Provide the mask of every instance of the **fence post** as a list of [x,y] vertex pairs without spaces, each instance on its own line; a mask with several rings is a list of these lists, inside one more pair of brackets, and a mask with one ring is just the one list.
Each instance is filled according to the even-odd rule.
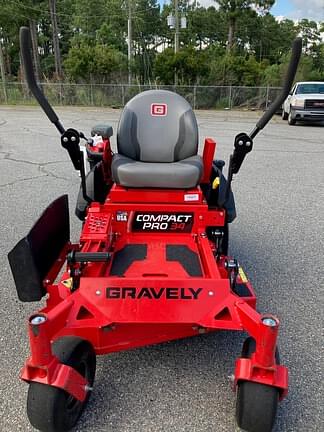
[[93,89],[93,87],[92,80],[91,78],[90,87],[90,102],[91,106],[94,106]]
[[232,107],[232,85],[230,85],[229,88],[229,102],[228,100],[229,109],[233,108]]
[[122,85],[121,88],[122,92],[121,90],[122,101],[122,105],[124,108],[125,104],[125,92],[124,85]]
[[6,85],[5,66],[3,53],[2,48],[1,39],[0,42],[0,64],[1,76],[3,88],[4,100],[6,104],[8,102]]
[[269,85],[267,85],[266,96],[266,101],[265,108],[267,111],[269,99]]
[[196,85],[194,85],[193,94],[193,108],[195,111],[196,107]]
[[62,107],[63,103],[63,93],[62,95],[63,91],[62,83],[61,80],[59,84],[60,92],[59,91],[60,99],[60,104]]
[[[8,102],[7,94],[6,83],[5,81],[2,81],[3,95],[4,99],[4,103],[7,104]],[[1,97],[0,99],[1,101]]]

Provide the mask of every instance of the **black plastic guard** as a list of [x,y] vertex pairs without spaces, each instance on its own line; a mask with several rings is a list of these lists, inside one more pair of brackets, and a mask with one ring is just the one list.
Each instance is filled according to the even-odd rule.
[[13,249],[9,252],[8,257],[9,262],[15,283],[19,299],[24,302],[39,301],[46,293],[43,284],[43,280],[59,256],[63,248],[70,239],[70,224],[69,217],[68,196],[64,195],[57,199],[46,209],[25,238],[19,241]]
[[[111,186],[107,185],[104,180],[102,167],[102,163],[100,162],[89,171],[86,177],[86,188],[87,196],[93,201],[104,203],[105,200]],[[76,206],[75,213],[78,218],[82,221],[84,221],[89,203],[85,200],[83,196],[82,186],[81,184],[79,191]]]

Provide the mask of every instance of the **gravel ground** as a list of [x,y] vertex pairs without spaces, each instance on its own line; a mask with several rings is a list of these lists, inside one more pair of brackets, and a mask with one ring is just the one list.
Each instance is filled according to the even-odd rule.
[[[238,215],[230,230],[230,252],[239,259],[253,283],[258,296],[258,310],[275,313],[282,319],[279,341],[282,363],[288,366],[290,373],[290,395],[280,405],[274,432],[307,432],[323,430],[323,376],[321,370],[324,353],[320,351],[323,319],[323,272],[319,266],[323,264],[324,202],[324,127],[319,125],[299,125],[292,127],[276,116],[255,141],[255,149],[248,157],[233,184]],[[179,432],[237,431],[234,418],[235,397],[231,390],[228,376],[233,373],[234,361],[240,352],[245,335],[231,332],[221,332],[116,354],[98,359],[97,377],[93,396],[75,431],[152,432],[166,431]],[[73,213],[79,180],[59,142],[59,136],[39,109],[22,107],[0,107],[0,191],[1,203],[0,309],[1,323],[0,346],[1,351],[0,430],[4,432],[32,431],[25,413],[27,385],[18,380],[19,371],[28,353],[25,319],[38,305],[18,302],[6,254],[29,229],[45,207],[60,194],[69,193],[73,236],[77,237],[80,225]],[[257,113],[199,111],[197,115],[201,138],[212,135],[218,142],[217,157],[228,159],[235,134],[242,131],[250,132],[258,117]],[[110,122],[116,131],[119,110],[68,108],[57,110],[64,125],[87,132],[97,122]]]

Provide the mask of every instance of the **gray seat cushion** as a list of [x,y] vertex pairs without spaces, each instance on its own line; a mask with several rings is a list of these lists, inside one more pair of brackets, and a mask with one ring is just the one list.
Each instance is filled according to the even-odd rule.
[[198,146],[198,128],[195,115],[189,103],[181,96],[175,93],[164,90],[148,90],[137,95],[128,102],[124,108],[120,118],[117,134],[117,143],[118,153],[135,160],[143,162],[176,162],[188,158],[197,154]]
[[198,184],[203,172],[203,165],[202,158],[198,155],[187,158],[177,162],[168,163],[146,162],[140,162],[119,154],[115,154],[112,163],[112,174],[115,182],[125,187],[142,188],[161,188],[184,189],[195,187]]
[[203,167],[202,159],[197,155],[198,143],[198,131],[197,122],[192,108],[184,98],[173,92],[162,90],[150,90],[138,94],[127,103],[121,115],[117,133],[117,142],[118,154],[113,157],[112,166],[113,179],[116,183],[126,187],[143,188],[169,188],[176,189],[191,188],[197,186],[202,175]]

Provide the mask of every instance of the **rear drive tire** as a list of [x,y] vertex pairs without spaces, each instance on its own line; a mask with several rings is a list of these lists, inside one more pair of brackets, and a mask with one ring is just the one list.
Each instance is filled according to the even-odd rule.
[[[76,399],[62,389],[48,385],[35,382],[31,382],[29,386],[27,402],[27,413],[30,423],[37,429],[43,432],[65,432],[70,430],[77,422],[90,397],[90,390],[88,393],[86,399],[82,402]],[[92,388],[94,380],[96,365],[96,357],[92,345],[86,341],[77,337],[63,337],[53,344],[53,352],[63,364],[70,366],[77,370],[80,374],[86,378]]]

